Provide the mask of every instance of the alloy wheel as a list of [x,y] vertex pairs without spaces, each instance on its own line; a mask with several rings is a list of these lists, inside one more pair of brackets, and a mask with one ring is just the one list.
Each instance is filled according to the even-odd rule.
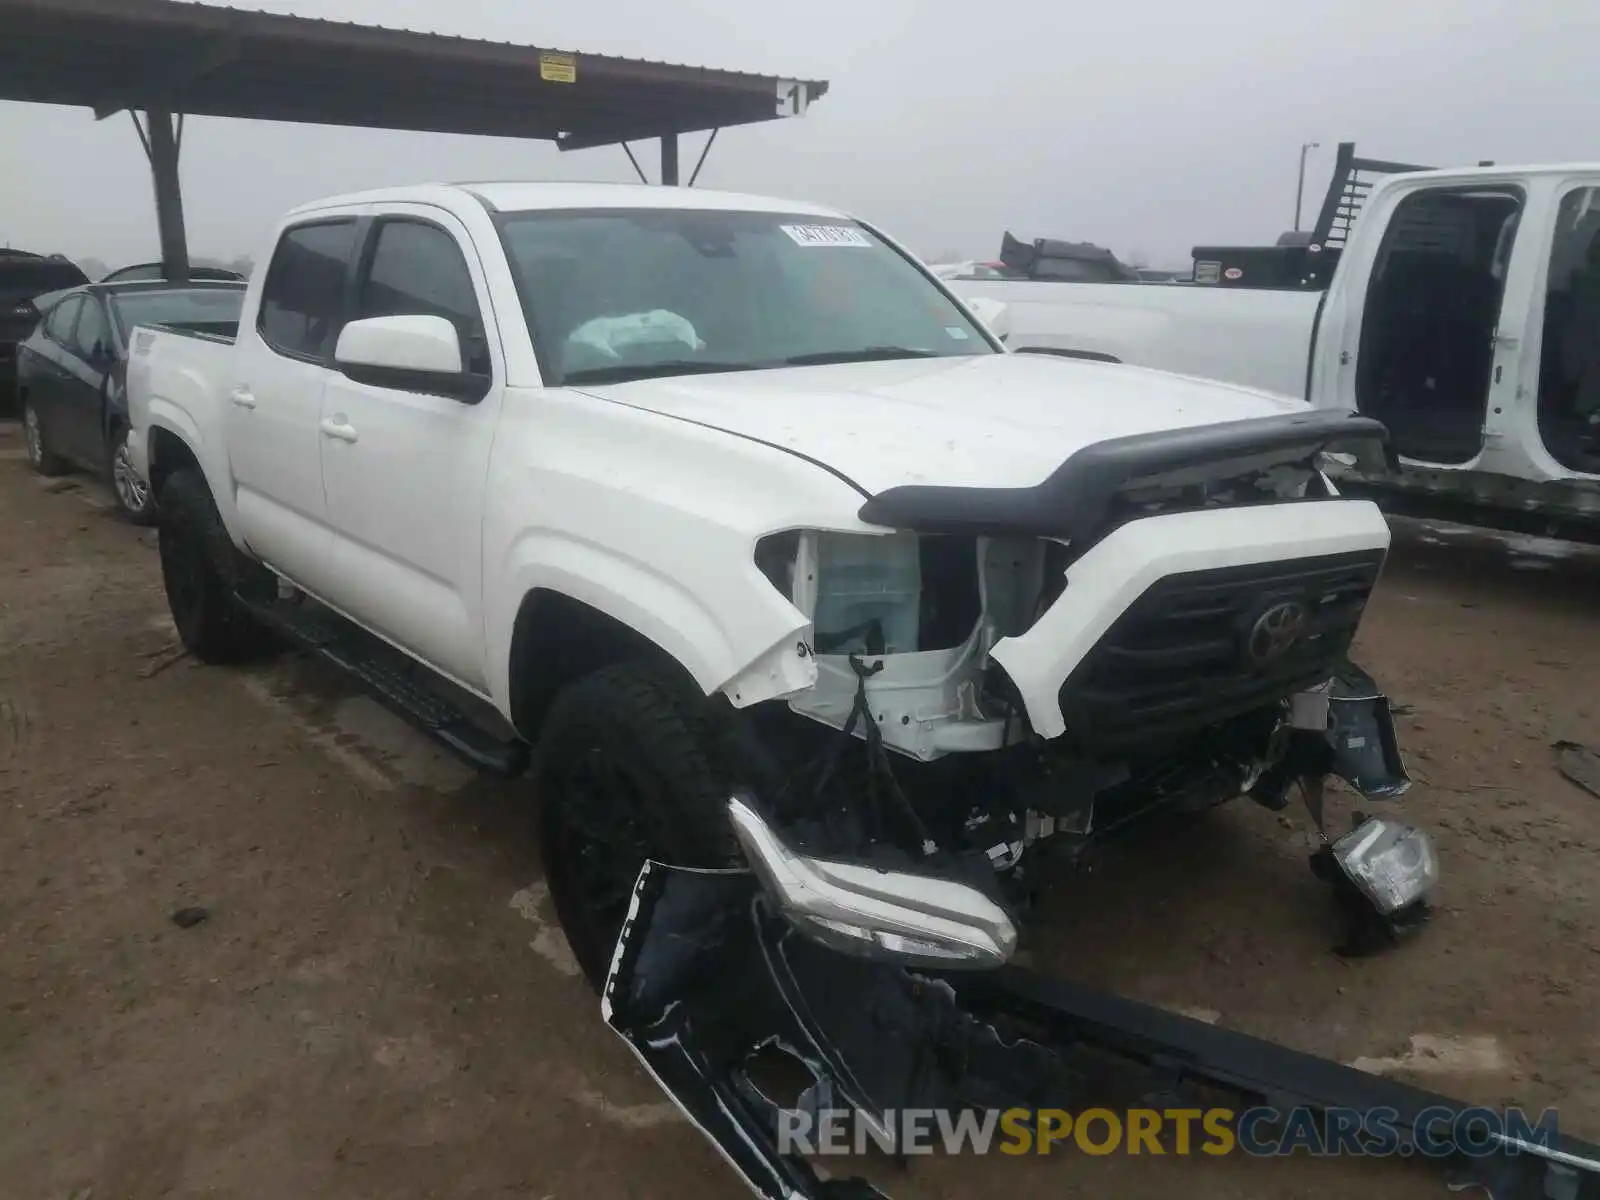
[[26,450],[31,465],[37,467],[43,462],[43,444],[42,431],[37,412],[31,404],[24,404],[23,421]]
[[136,515],[144,512],[149,500],[149,488],[133,468],[128,447],[126,433],[119,441],[112,462],[112,481],[119,500],[128,512]]

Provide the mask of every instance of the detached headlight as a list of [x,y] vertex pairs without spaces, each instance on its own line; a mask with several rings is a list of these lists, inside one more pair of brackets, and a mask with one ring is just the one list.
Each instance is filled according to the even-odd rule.
[[1331,885],[1346,921],[1345,938],[1335,951],[1345,956],[1374,954],[1421,927],[1430,916],[1428,898],[1438,880],[1438,858],[1431,839],[1424,832],[1395,821],[1372,818],[1362,820],[1355,829],[1311,855],[1312,872]]
[[1438,881],[1438,859],[1431,840],[1426,833],[1401,823],[1374,818],[1368,820],[1333,843],[1332,856],[1343,872],[1383,916],[1387,917],[1426,898]]
[[1007,962],[1016,947],[1016,929],[1005,910],[977,889],[949,880],[907,872],[897,872],[813,858],[794,853],[750,806],[735,797],[729,801],[729,814],[746,855],[778,910],[801,932],[839,952],[901,964],[949,968],[992,968]]

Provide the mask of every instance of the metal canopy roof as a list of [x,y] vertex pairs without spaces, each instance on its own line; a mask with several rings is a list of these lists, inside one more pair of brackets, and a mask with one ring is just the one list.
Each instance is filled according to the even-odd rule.
[[163,0],[0,0],[0,99],[92,107],[102,117],[126,108],[199,115],[554,140],[566,150],[798,116],[828,89],[825,83],[603,56]]

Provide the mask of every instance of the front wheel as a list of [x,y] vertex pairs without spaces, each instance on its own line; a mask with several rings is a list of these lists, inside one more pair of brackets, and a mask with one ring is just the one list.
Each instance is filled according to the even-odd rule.
[[109,457],[109,480],[120,511],[131,523],[142,526],[152,524],[155,514],[151,489],[134,468],[130,457],[128,443],[132,428],[124,426],[113,434],[111,453]]
[[157,506],[159,529],[158,545],[163,582],[173,621],[185,650],[204,663],[234,663],[252,656],[268,644],[268,633],[252,617],[239,598],[239,588],[247,582],[254,583],[262,568],[245,560],[232,543],[203,476],[193,469],[178,471],[165,481]]
[[690,867],[722,867],[742,861],[726,809],[733,785],[731,765],[703,695],[668,672],[647,664],[627,663],[602,669],[561,692],[544,724],[536,766],[543,859],[557,915],[585,977],[596,990],[602,989],[640,870],[647,858]]

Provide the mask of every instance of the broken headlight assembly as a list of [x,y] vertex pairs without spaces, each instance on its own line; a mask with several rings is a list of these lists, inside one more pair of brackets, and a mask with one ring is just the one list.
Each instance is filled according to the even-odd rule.
[[837,952],[905,965],[947,968],[993,968],[1010,959],[1017,942],[1016,928],[1004,908],[975,887],[935,876],[808,857],[792,851],[750,804],[735,796],[727,806],[737,837],[776,910],[800,931]]
[[1429,899],[1438,881],[1438,859],[1431,838],[1423,831],[1393,820],[1357,816],[1352,830],[1318,850],[1311,858],[1312,872],[1332,886],[1347,923],[1346,940],[1337,950],[1344,955],[1372,954],[1420,927],[1429,917]]
[[1422,831],[1397,822],[1370,818],[1333,843],[1328,850],[1338,867],[1383,916],[1388,917],[1427,899],[1438,879],[1438,861],[1431,839]]

